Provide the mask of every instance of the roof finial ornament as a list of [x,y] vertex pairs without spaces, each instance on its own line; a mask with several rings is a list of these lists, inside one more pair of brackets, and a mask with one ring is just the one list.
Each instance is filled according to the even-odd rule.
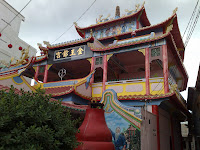
[[110,16],[111,16],[109,13],[107,17],[102,19],[103,23],[104,22],[108,21]]
[[178,7],[176,7],[173,11],[173,15],[176,14],[176,13],[178,9]]
[[118,6],[117,5],[115,15],[115,19],[120,18],[120,7]]
[[74,22],[74,25],[77,26],[78,26],[77,22]]
[[37,43],[38,47],[43,47],[41,43]]
[[48,47],[52,46],[51,45],[48,41],[43,41],[44,44]]
[[143,7],[145,3],[145,1],[144,1],[141,7]]
[[97,24],[102,23],[102,19],[103,15],[99,15],[99,17],[100,18],[96,19],[96,22]]
[[139,10],[140,4],[136,4],[135,7],[135,11],[137,12]]

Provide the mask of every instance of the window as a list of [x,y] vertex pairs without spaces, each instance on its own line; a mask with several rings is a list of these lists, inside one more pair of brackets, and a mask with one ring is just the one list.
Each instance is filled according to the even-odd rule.
[[152,48],[151,51],[151,57],[161,56],[160,55],[160,47],[155,47],[157,48]]
[[102,57],[98,57],[97,59],[96,57],[95,64],[95,65],[99,65],[102,64]]

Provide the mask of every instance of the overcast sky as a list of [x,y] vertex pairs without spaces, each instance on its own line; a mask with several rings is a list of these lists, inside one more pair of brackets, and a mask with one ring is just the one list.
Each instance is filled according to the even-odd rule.
[[[22,14],[25,18],[25,22],[22,23],[20,31],[19,37],[34,47],[38,50],[37,43],[41,43],[44,41],[48,41],[51,43],[56,40],[59,36],[69,28],[94,1],[95,0],[32,0],[30,4],[23,10]],[[165,20],[172,15],[173,10],[178,7],[177,15],[178,17],[178,23],[182,36],[184,32],[193,10],[198,0],[146,0],[145,3],[145,7],[147,15],[152,25],[159,23]],[[121,14],[125,14],[125,8],[130,10],[135,9],[135,4],[142,4],[144,1],[142,0],[97,0],[94,4],[78,22],[77,22],[80,27],[85,27],[95,23],[98,16],[102,14],[105,18],[110,13],[112,18],[115,13],[115,9],[117,5],[119,5]],[[184,63],[189,76],[189,80],[188,85],[190,87],[195,86],[199,64],[200,56],[200,49],[198,43],[200,40],[200,20],[198,22],[189,43],[186,48],[185,52],[185,56]],[[73,25],[71,29],[58,40],[55,43],[63,42],[80,38]],[[30,0],[6,0],[9,4],[13,6],[16,10],[20,11]],[[187,91],[183,92],[182,93],[185,99],[187,99]],[[200,8],[200,3],[197,7]]]

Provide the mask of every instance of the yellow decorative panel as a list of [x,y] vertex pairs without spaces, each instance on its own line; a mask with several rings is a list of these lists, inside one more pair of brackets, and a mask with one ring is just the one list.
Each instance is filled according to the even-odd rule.
[[102,83],[93,83],[92,86],[92,97],[102,97]]
[[153,95],[157,95],[164,94],[164,79],[162,78],[154,78],[150,79],[150,94]]
[[117,96],[134,95],[145,95],[146,93],[146,91],[145,80],[128,80],[126,81],[120,81],[112,82],[108,82],[106,86],[106,89],[112,89],[116,91],[117,95]]

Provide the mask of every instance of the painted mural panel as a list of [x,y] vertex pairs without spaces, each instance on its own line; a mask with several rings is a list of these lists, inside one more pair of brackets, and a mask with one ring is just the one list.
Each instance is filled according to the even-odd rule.
[[[141,134],[140,130],[141,124],[141,108],[139,107],[131,107],[122,105],[118,100],[114,98],[116,93],[115,92],[113,96],[111,92],[106,94],[104,92],[103,96],[104,100],[100,102],[104,103],[105,117],[106,123],[112,134],[112,140],[115,146],[115,150],[140,150],[141,148]],[[112,91],[110,90],[105,90],[108,91]]]
[[[136,23],[135,19],[133,20],[128,20],[124,22],[125,21],[118,23],[120,24],[115,25],[115,24],[113,25],[101,28],[99,28],[93,29],[94,37],[98,38],[97,39],[106,37],[114,35],[122,34],[122,33],[134,31],[136,28]],[[90,35],[90,31],[88,31],[85,35],[85,36],[87,39]]]

